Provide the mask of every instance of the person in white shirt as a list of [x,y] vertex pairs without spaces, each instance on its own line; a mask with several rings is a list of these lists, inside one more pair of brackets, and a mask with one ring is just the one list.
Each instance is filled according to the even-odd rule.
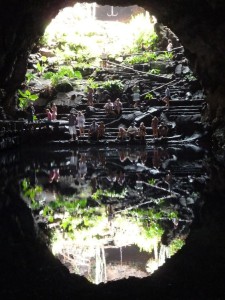
[[79,132],[81,137],[84,133],[85,121],[85,117],[83,113],[80,111],[79,110],[76,118],[78,127],[79,127]]
[[137,136],[138,132],[138,129],[133,122],[128,128],[127,131],[127,133],[130,139],[130,141],[133,140],[135,140],[133,139]]
[[108,99],[106,104],[104,106],[104,110],[105,108],[106,115],[110,115],[113,111],[113,102],[112,104],[111,99]]
[[169,39],[168,40],[167,51],[170,52],[172,51],[173,47],[172,41]]

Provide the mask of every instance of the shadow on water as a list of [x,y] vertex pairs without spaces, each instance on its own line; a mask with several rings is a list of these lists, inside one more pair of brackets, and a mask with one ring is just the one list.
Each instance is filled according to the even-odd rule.
[[[19,182],[23,199],[31,209],[35,220],[40,230],[42,237],[52,250],[54,254],[70,271],[84,276],[90,281],[96,284],[133,276],[142,278],[150,275],[170,257],[176,253],[184,244],[190,230],[190,226],[197,215],[200,206],[199,199],[198,184],[206,174],[202,162],[206,154],[203,150],[197,147],[182,146],[169,148],[158,147],[152,148],[143,147],[131,148],[75,149],[71,151],[28,150],[20,152],[19,157],[13,154],[1,158],[2,168],[0,172],[11,173]],[[14,166],[11,170],[10,158]]]

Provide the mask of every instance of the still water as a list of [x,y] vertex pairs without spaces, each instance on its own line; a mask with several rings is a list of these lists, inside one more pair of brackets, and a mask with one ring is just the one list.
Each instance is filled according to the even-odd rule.
[[189,234],[191,225],[199,206],[199,192],[196,184],[206,174],[202,162],[207,154],[201,149],[194,146],[184,146],[180,147],[155,147],[151,148],[143,147],[116,148],[59,150],[51,151],[47,149],[21,151],[19,160],[23,162],[23,167],[19,179],[22,198],[31,209],[42,236],[54,254],[71,272],[84,276],[90,281],[96,284],[133,276],[142,278],[150,275],[185,245],[185,241]]

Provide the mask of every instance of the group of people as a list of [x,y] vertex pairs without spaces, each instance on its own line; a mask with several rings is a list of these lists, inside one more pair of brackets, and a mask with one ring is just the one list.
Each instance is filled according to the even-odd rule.
[[124,127],[120,126],[119,129],[117,139],[120,140],[125,140],[127,136],[131,142],[132,141],[135,140],[136,137],[139,137],[140,140],[143,141],[145,140],[146,132],[146,127],[144,124],[144,122],[141,122],[139,127],[136,127],[134,122],[129,126],[127,130]]
[[159,120],[155,115],[152,119],[151,123],[153,138],[164,137],[166,137],[168,133],[168,129],[167,125],[162,122],[160,123],[159,124]]
[[120,98],[115,98],[117,99],[113,102],[112,103],[111,99],[108,99],[104,106],[105,112],[107,116],[112,114],[116,115],[120,115],[122,112],[122,110],[123,106],[121,100],[120,102]]
[[50,108],[46,108],[47,120],[48,121],[53,121],[57,120],[57,107],[55,103],[52,103],[51,107]]
[[78,111],[76,115],[74,110],[71,110],[68,118],[69,132],[71,136],[71,141],[73,140],[77,140],[77,126],[79,129],[79,136],[80,136],[84,135],[85,121],[85,117],[82,111]]

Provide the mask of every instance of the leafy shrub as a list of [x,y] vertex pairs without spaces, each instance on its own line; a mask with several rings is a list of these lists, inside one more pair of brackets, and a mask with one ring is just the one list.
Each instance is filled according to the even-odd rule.
[[25,108],[27,107],[30,101],[34,101],[38,99],[38,95],[34,94],[30,94],[32,93],[28,90],[25,90],[24,92],[19,89],[18,91],[19,95],[19,99],[18,97],[19,103],[19,107],[24,109]]
[[103,89],[107,90],[108,91],[113,94],[118,94],[122,92],[124,87],[123,83],[119,80],[109,80],[105,82],[102,85]]
[[49,72],[45,73],[44,76],[45,79],[50,79],[53,86],[56,86],[59,82],[61,79],[72,78],[82,79],[82,76],[80,71],[74,71],[72,67],[67,66],[63,66],[61,67],[60,67],[57,73]]

